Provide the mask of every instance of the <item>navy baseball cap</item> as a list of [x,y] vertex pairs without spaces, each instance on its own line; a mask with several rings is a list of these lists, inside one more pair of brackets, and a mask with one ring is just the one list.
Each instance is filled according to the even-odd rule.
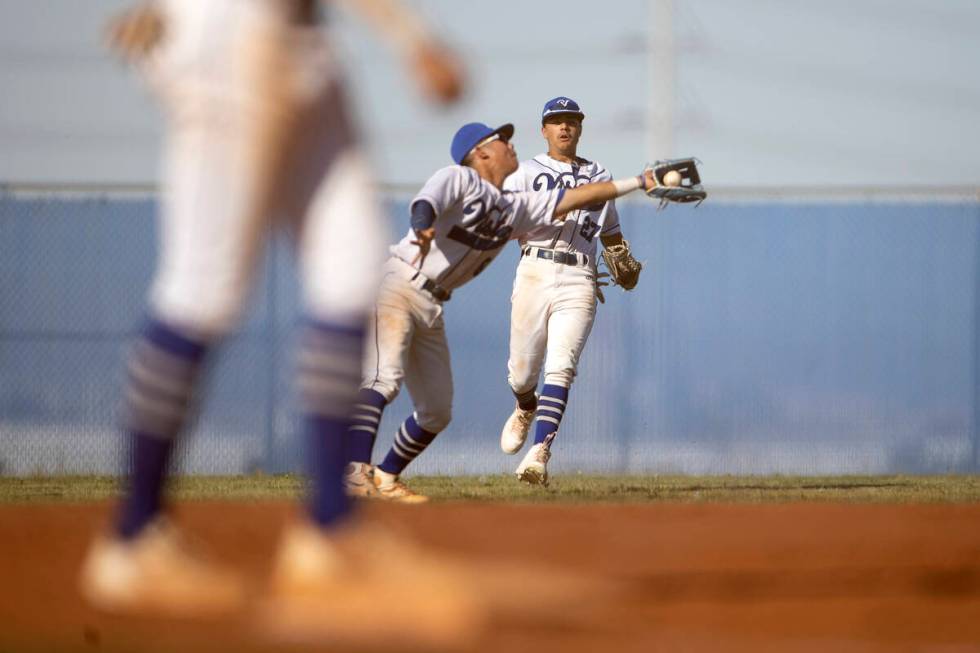
[[454,162],[460,165],[471,150],[481,141],[495,134],[499,134],[504,139],[509,141],[514,133],[514,126],[508,123],[494,129],[482,123],[475,122],[463,125],[456,133],[451,143],[451,155]]
[[566,113],[577,115],[579,120],[584,120],[585,115],[581,110],[577,102],[567,97],[560,96],[546,102],[542,114],[542,123],[549,115],[562,114]]

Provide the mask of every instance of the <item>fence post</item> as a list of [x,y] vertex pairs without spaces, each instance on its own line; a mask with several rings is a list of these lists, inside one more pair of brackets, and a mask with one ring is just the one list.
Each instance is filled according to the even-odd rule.
[[277,405],[278,401],[278,353],[276,333],[277,319],[277,285],[278,241],[270,237],[268,248],[266,284],[267,308],[268,313],[265,328],[266,343],[268,364],[268,394],[264,440],[263,465],[267,474],[276,472],[274,444]]
[[976,195],[975,206],[976,220],[976,249],[974,259],[974,278],[975,290],[973,298],[974,309],[973,330],[974,334],[973,353],[973,393],[972,397],[973,405],[972,444],[972,467],[974,472],[980,472],[980,189]]

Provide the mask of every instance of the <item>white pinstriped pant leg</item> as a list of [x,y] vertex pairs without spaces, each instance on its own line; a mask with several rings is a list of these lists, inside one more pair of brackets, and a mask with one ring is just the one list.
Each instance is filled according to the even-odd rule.
[[511,299],[512,304],[508,368],[508,381],[515,394],[524,394],[536,388],[546,351],[548,332],[547,325],[550,312],[551,294],[554,283],[554,263],[524,257],[518,266]]
[[549,261],[524,257],[519,265],[512,298],[512,309],[509,369],[508,381],[516,395],[536,388],[543,365],[544,369],[544,383],[570,388],[576,374],[578,362],[594,323],[596,308],[594,278],[595,272],[590,268],[567,266]]
[[596,313],[596,304],[593,273],[585,268],[566,267],[561,273],[560,285],[554,290],[550,316],[548,321],[547,350],[544,367],[544,383],[569,388],[576,377],[578,363],[592,329]]
[[403,381],[407,384],[418,414],[419,425],[428,431],[437,432],[445,428],[451,418],[453,386],[448,345],[445,334],[442,306],[395,273],[389,273],[384,278],[369,331],[365,350],[363,387],[379,392],[390,403],[397,395]]
[[365,347],[362,388],[368,388],[381,394],[388,404],[394,400],[400,391],[405,374],[405,362],[415,334],[416,321],[413,314],[412,295],[416,292],[390,272],[383,279],[374,310],[371,314]]
[[449,348],[446,338],[442,314],[433,325],[421,325],[416,330],[414,341],[407,360],[406,375],[406,384],[415,406],[416,420],[421,428],[434,433],[444,430],[451,420],[452,414],[453,386]]

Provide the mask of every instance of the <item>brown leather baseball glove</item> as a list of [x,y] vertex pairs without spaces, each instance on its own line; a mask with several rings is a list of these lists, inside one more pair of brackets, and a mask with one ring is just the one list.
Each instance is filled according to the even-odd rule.
[[613,283],[620,286],[625,290],[632,290],[637,285],[643,265],[633,257],[628,241],[624,240],[621,244],[604,247],[602,254]]

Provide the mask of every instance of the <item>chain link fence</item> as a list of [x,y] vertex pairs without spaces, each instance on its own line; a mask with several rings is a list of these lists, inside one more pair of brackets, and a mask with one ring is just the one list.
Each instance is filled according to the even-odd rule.
[[[967,196],[944,201],[879,196],[836,199],[772,198],[756,192],[659,212],[643,201],[621,202],[623,229],[646,268],[634,293],[608,292],[584,355],[554,452],[553,472],[767,473],[814,474],[980,471],[980,203]],[[34,191],[0,191],[0,475],[119,473],[124,442],[116,427],[125,355],[140,320],[155,259],[154,193]],[[303,457],[292,379],[293,330],[298,318],[297,284],[289,243],[277,241],[267,254],[246,321],[215,357],[195,427],[182,442],[178,465],[183,473],[227,474],[298,471]],[[453,423],[410,469],[412,473],[509,473],[518,461],[498,451],[499,432],[514,403],[506,382],[511,284],[519,252],[513,245],[445,306],[456,388]],[[386,412],[375,451],[381,457],[411,406],[404,392]],[[406,227],[406,196],[392,192],[388,203],[393,237]]]

